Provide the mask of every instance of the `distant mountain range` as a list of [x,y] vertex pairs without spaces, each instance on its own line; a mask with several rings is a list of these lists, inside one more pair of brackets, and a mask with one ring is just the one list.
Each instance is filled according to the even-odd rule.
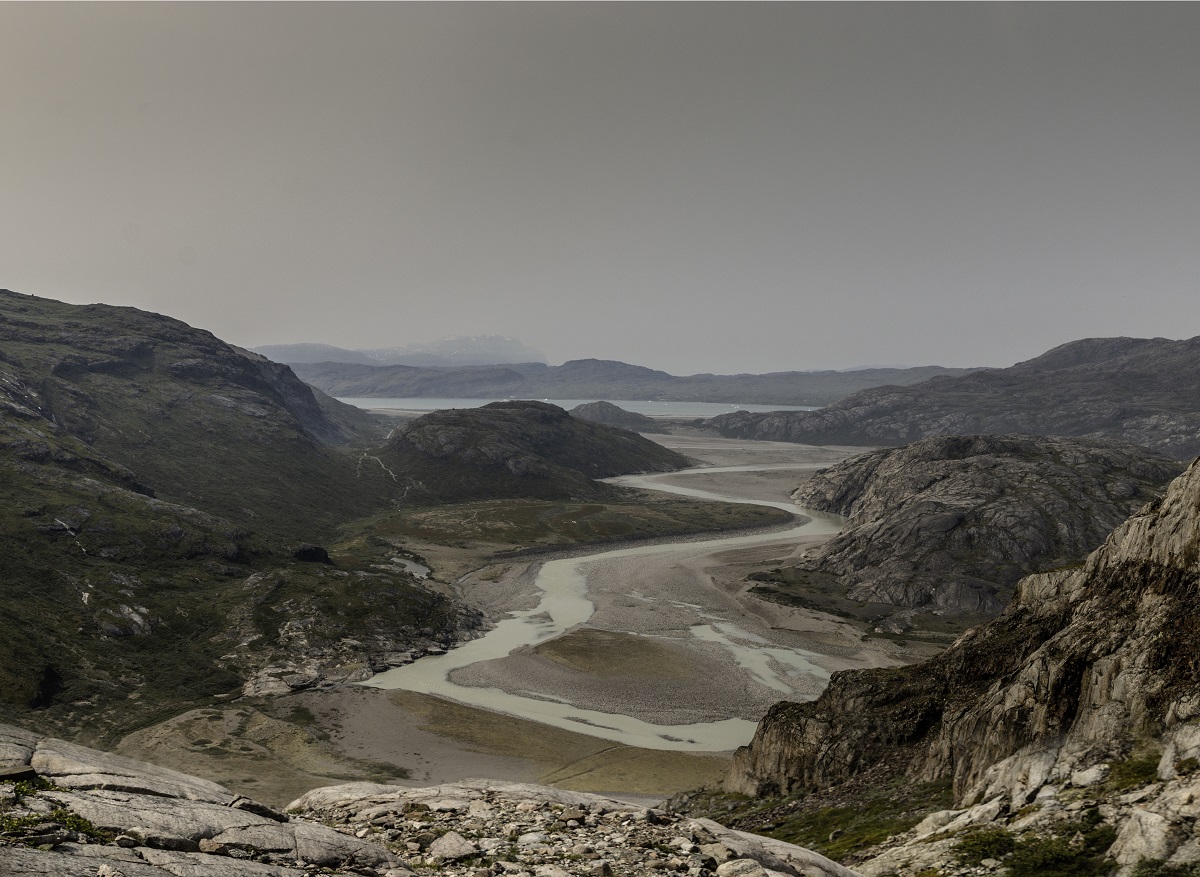
[[545,363],[545,355],[513,337],[493,335],[448,338],[433,342],[411,344],[387,348],[361,349],[351,350],[330,345],[314,343],[257,346],[254,351],[276,362],[289,364],[298,363],[337,362],[370,365],[398,365],[442,367],[520,363]]
[[962,376],[942,376],[908,386],[880,386],[859,391],[815,412],[730,413],[708,421],[725,436],[818,444],[903,445],[932,435],[1006,433],[1115,439],[1149,447],[1180,460],[1200,455],[1200,336],[1187,340],[1120,338],[1093,338],[1061,345],[1040,356],[1007,368],[978,370]]
[[970,373],[972,369],[951,369],[933,366],[898,369],[879,368],[850,371],[783,372],[760,375],[724,375],[700,374],[682,377],[618,361],[581,358],[552,367],[541,363],[519,363],[452,368],[426,368],[330,362],[289,362],[298,377],[332,395],[342,397],[408,397],[569,399],[574,398],[627,399],[807,406],[822,406],[866,387],[911,384],[937,376],[958,376]]

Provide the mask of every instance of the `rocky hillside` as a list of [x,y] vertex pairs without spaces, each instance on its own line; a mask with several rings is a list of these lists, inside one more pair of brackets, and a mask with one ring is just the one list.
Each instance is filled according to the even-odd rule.
[[[1139,447],[1110,442],[1019,436],[953,436],[929,438],[900,449],[888,449],[856,456],[816,475],[793,494],[799,506],[841,514],[850,520],[839,534],[808,553],[796,567],[763,577],[778,590],[835,589],[852,600],[945,613],[998,613],[1007,603],[1017,579],[1032,572],[1077,563],[1102,543],[1108,533],[1164,487],[1182,468],[1179,463]],[[903,612],[892,616],[889,625],[898,630],[908,627]]]
[[1184,461],[1200,453],[1200,339],[1185,340],[1117,338],[1088,339],[1065,344],[1035,358],[1004,369],[985,369],[961,377],[938,377],[910,386],[881,386],[857,392],[817,412],[731,413],[708,421],[725,436],[821,444],[900,445],[938,434],[1015,433],[1112,439],[1142,445]]
[[174,319],[133,309],[101,305],[75,306],[0,290],[0,396],[6,441],[0,451],[9,457],[42,462],[57,459],[74,468],[94,465],[66,460],[105,460],[134,474],[142,492],[267,530],[290,533],[303,538],[339,520],[362,515],[386,501],[380,485],[355,478],[353,459],[329,445],[376,438],[378,428],[368,414],[324,396],[296,378],[290,369],[230,345]]
[[0,726],[0,868],[5,877],[168,877],[303,877],[317,873],[365,877],[405,877],[416,873],[463,877],[500,874],[552,877],[579,875],[643,877],[664,872],[723,877],[855,877],[854,872],[804,848],[729,829],[707,819],[691,819],[594,795],[529,785],[480,780],[420,789],[364,783],[314,789],[280,813],[205,780],[7,726]]
[[73,438],[49,431],[32,411],[2,422],[0,458],[0,554],[4,559],[0,587],[0,716],[94,738],[141,723],[148,716],[205,702],[205,698],[234,692],[252,678],[264,687],[305,687],[386,666],[391,657],[456,641],[473,618],[387,561],[386,545],[369,557],[342,559],[336,567],[318,561],[324,553],[195,509],[151,497],[137,476]]
[[641,433],[661,433],[667,431],[653,418],[623,409],[605,400],[580,405],[570,410],[571,416],[580,419]]
[[1197,462],[1172,483],[1162,498],[1150,503],[1116,529],[1080,568],[1037,574],[1021,580],[1010,606],[996,619],[965,634],[948,650],[927,662],[905,668],[837,673],[817,702],[776,704],[762,721],[751,744],[738,751],[728,782],[731,788],[753,794],[827,787],[874,768],[898,771],[911,781],[952,780],[956,800],[968,805],[1001,797],[1015,811],[1036,799],[1046,785],[1062,786],[1075,772],[1100,764],[1117,764],[1140,752],[1153,752],[1160,777],[1193,769],[1200,751],[1200,468]]
[[849,371],[784,372],[761,375],[710,375],[674,376],[662,371],[616,361],[588,359],[568,361],[559,366],[530,363],[444,368],[423,368],[404,366],[376,366],[336,362],[290,362],[299,377],[337,397],[475,397],[581,399],[645,399],[823,406],[863,388],[916,383],[938,375],[963,375],[972,370],[931,366],[901,369],[878,368]]
[[541,402],[495,402],[480,408],[440,411],[423,416],[397,431],[377,454],[377,464],[392,476],[409,502],[432,496],[446,500],[519,497],[546,499],[593,498],[611,493],[614,489],[593,480],[626,473],[671,471],[689,465],[687,458],[628,431],[573,418],[561,408]]
[[325,539],[334,525],[385,508],[394,486],[390,479],[358,477],[356,457],[330,443],[369,438],[372,419],[310,389],[283,367],[171,319],[126,308],[80,307],[4,292],[0,296],[0,552],[0,716],[97,739],[174,709],[196,705],[252,682],[262,690],[310,686],[366,673],[469,634],[475,618],[388,562],[387,545],[329,565],[324,551],[306,543]]

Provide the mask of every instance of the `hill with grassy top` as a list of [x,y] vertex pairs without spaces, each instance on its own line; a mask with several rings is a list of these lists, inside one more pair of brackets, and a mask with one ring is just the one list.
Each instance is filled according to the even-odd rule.
[[549,404],[531,401],[495,402],[480,408],[440,411],[425,415],[395,433],[377,453],[380,466],[392,476],[408,500],[436,496],[446,501],[485,498],[588,499],[616,495],[617,489],[594,480],[627,473],[672,471],[689,465],[688,458],[628,431],[571,417],[565,410]]

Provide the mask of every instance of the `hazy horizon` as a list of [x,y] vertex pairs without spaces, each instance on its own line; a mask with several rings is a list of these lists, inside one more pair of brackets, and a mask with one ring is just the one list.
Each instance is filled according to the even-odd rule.
[[877,363],[1003,367],[1080,337],[1117,336],[1185,338],[1200,334],[1200,165],[1195,158],[1200,136],[1200,4],[1076,3],[540,3],[0,4],[0,104],[6,124],[0,151],[6,206],[0,225],[0,287],[64,301],[135,306],[179,318],[243,347],[316,342],[352,349],[391,347],[454,336],[509,335],[543,352],[551,364],[578,358],[616,359],[678,374],[843,369]]

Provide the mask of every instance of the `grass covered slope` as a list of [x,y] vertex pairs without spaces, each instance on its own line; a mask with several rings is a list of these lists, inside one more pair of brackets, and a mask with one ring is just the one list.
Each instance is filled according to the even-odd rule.
[[531,401],[495,402],[481,408],[440,411],[421,417],[395,433],[377,455],[380,466],[390,474],[408,503],[433,497],[445,501],[519,497],[539,499],[586,499],[615,495],[616,490],[593,480],[628,473],[670,471],[688,466],[688,458],[628,431],[574,418],[557,406]]
[[74,306],[0,291],[0,717],[99,737],[235,689],[273,663],[289,663],[297,651],[325,655],[315,672],[333,675],[336,663],[351,664],[416,643],[452,639],[462,620],[455,604],[421,587],[404,571],[371,569],[388,558],[386,550],[337,569],[295,559],[292,549],[298,541],[323,541],[341,523],[385,507],[391,482],[357,477],[354,457],[330,443],[366,439],[372,422],[360,412],[316,395],[287,370],[177,321],[127,308]]
[[[95,740],[240,688],[245,680],[274,662],[289,660],[294,652],[324,651],[327,665],[365,660],[417,641],[452,639],[462,620],[455,604],[425,589],[400,570],[379,572],[376,566],[387,559],[386,550],[338,568],[295,560],[287,545],[223,518],[130,490],[131,475],[71,440],[47,437],[33,460],[12,452],[13,424],[0,420],[0,543],[0,717]],[[357,643],[351,654],[339,656],[345,640]]]
[[93,454],[137,473],[137,481],[153,495],[268,530],[307,538],[345,518],[366,514],[386,500],[380,484],[355,477],[354,460],[329,445],[372,438],[373,420],[358,409],[318,396],[286,367],[228,345],[207,332],[161,315],[104,305],[76,306],[0,290],[0,395],[7,399],[6,415],[27,427],[15,440],[23,457],[51,458],[60,451],[49,437],[66,435]]

